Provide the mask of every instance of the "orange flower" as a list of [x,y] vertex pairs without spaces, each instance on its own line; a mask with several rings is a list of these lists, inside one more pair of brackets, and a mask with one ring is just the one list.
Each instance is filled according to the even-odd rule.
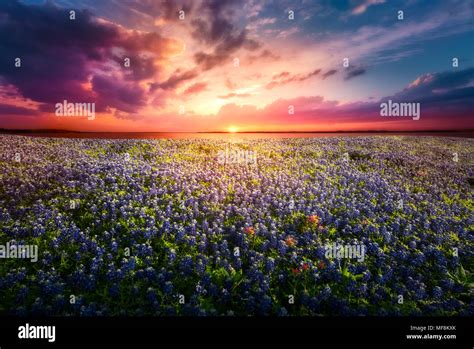
[[322,261],[318,263],[318,268],[320,269],[324,269],[325,267],[324,261],[323,263]]
[[315,225],[319,223],[319,217],[316,215],[310,215],[312,216],[308,216],[307,219],[308,223],[313,224]]
[[305,271],[309,269],[309,264],[308,263],[304,263],[302,266],[302,269]]
[[253,227],[245,227],[244,230],[245,233],[250,236],[254,236],[255,235],[255,231]]
[[296,275],[298,275],[300,272],[301,271],[297,268],[293,268],[291,269],[293,274]]
[[287,246],[290,247],[292,247],[296,245],[296,240],[294,238],[290,236],[291,237],[287,237],[285,241]]
[[419,177],[423,177],[427,176],[427,172],[424,170],[419,170],[418,172],[417,170],[417,174]]

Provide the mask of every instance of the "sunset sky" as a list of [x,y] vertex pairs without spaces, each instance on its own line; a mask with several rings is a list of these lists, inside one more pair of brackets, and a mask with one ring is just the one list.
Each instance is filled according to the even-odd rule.
[[[474,129],[474,1],[412,0],[402,1],[368,0],[313,1],[307,0],[284,1],[272,0],[133,0],[33,1],[1,0],[0,8],[0,128],[46,128],[93,131],[306,131]],[[380,117],[380,103],[388,100],[420,103],[422,117],[417,122],[409,117]],[[95,103],[96,115],[94,121],[82,116],[55,116],[55,105],[64,101],[75,103]],[[349,67],[343,67],[343,58],[349,58]],[[21,67],[15,66],[15,58],[21,58]],[[75,10],[75,20],[70,19],[70,10]],[[131,59],[129,68],[124,63],[126,58]],[[457,58],[459,66],[453,66],[453,58]],[[398,19],[399,11],[403,11],[403,20]],[[294,19],[290,19],[289,11],[294,11]]]

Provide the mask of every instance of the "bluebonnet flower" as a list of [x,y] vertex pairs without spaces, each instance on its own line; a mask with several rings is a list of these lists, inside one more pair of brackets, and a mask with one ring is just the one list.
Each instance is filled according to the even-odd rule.
[[281,255],[285,255],[287,250],[287,246],[284,241],[279,241],[278,244],[278,251],[280,254]]
[[169,295],[173,292],[174,288],[172,282],[170,281],[166,281],[163,288],[164,293]]
[[437,299],[441,298],[443,294],[443,292],[441,288],[442,287],[436,286],[435,286],[432,291],[434,297]]
[[199,259],[197,263],[196,264],[196,272],[201,275],[204,274],[206,267],[206,266],[202,259]]
[[266,261],[266,271],[267,273],[272,272],[275,270],[275,259],[271,257],[269,257]]
[[329,285],[325,285],[320,294],[320,295],[322,298],[323,299],[327,299],[332,293],[332,291]]

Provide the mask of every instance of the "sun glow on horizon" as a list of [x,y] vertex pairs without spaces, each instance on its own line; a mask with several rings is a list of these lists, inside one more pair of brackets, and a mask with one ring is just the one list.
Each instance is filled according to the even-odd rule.
[[229,126],[228,128],[228,132],[231,133],[237,133],[239,131],[238,127],[234,126]]

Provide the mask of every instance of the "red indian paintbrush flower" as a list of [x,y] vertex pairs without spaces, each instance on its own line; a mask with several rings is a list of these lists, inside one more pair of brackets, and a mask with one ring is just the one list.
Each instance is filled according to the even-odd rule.
[[245,227],[244,230],[245,233],[250,236],[254,236],[255,235],[255,231],[253,227]]
[[308,223],[313,224],[315,225],[319,223],[319,217],[316,215],[310,215],[312,216],[308,216],[307,219]]
[[290,247],[292,247],[296,245],[296,240],[294,238],[290,236],[291,237],[287,237],[285,241],[287,246]]

